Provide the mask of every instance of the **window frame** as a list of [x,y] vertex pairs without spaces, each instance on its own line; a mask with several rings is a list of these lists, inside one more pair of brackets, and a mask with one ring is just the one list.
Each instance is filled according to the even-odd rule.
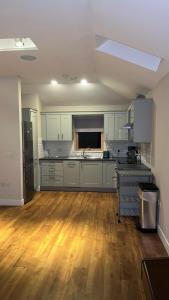
[[[98,131],[101,133],[101,147],[99,148],[79,148],[78,146],[79,142],[78,144],[79,138],[79,133],[81,132],[75,132],[75,150],[77,151],[81,151],[86,150],[90,152],[103,151],[104,147],[104,135],[102,131]],[[90,131],[89,132],[90,134]]]

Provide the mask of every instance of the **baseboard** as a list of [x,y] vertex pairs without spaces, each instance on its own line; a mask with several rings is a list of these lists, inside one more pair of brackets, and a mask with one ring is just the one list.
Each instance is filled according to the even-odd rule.
[[158,234],[166,250],[169,256],[169,241],[167,239],[160,226],[158,226]]
[[19,200],[5,199],[0,199],[0,206],[23,206],[24,204],[24,199]]
[[116,193],[116,189],[112,188],[100,188],[94,187],[96,188],[92,187],[55,187],[45,186],[41,186],[40,189],[40,191],[57,191],[74,192],[109,192]]

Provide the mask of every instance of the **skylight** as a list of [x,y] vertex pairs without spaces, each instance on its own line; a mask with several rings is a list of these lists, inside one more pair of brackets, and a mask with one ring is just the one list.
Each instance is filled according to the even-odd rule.
[[137,65],[143,67],[147,69],[155,72],[158,70],[161,60],[161,58],[155,56],[139,50],[132,48],[120,43],[110,40],[106,40],[100,45],[96,48],[97,51],[105,53],[111,55],[120,59]]
[[32,50],[38,50],[37,46],[34,43],[30,38],[10,38],[8,39],[0,39],[0,51],[15,51]]

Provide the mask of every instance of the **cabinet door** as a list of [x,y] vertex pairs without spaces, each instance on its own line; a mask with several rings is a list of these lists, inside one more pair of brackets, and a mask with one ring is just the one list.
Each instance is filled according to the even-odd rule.
[[46,114],[46,126],[47,140],[50,141],[57,141],[61,139],[60,132],[60,115],[54,114]]
[[60,116],[61,124],[61,134],[60,139],[64,141],[71,141],[72,139],[72,115],[62,115]]
[[115,138],[115,114],[113,113],[109,114],[104,114],[104,130],[105,140],[114,140]]
[[127,113],[125,112],[115,112],[115,134],[114,136],[115,140],[128,140],[128,129],[122,127],[127,123]]
[[46,141],[47,137],[46,132],[46,115],[45,114],[41,114],[41,130],[42,140],[45,141]]
[[80,175],[80,183],[81,187],[102,187],[102,162],[91,162],[85,161],[87,162],[81,162]]
[[41,186],[44,187],[62,187],[63,185],[63,177],[51,175],[44,175],[46,176],[41,176]]
[[64,186],[71,187],[79,187],[80,185],[80,162],[78,161],[64,161],[63,166],[64,164]]
[[115,163],[113,162],[103,162],[103,187],[112,188],[116,188],[116,180],[117,180],[116,176],[115,167]]
[[134,101],[134,119],[133,140],[134,142],[143,143],[151,143],[152,137],[153,121],[152,117],[153,101],[149,99],[150,100],[140,99],[142,100],[138,100]]

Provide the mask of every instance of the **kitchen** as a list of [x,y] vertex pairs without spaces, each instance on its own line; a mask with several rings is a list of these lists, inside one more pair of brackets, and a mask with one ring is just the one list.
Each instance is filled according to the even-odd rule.
[[[168,157],[168,76],[169,68],[167,42],[167,33],[164,29],[165,20],[168,20],[167,3],[153,4],[154,14],[151,9],[151,3],[126,3],[123,12],[120,8],[122,3],[103,1],[104,5],[93,0],[89,6],[89,2],[72,0],[69,4],[63,1],[57,5],[50,3],[41,3],[41,15],[39,15],[39,2],[32,8],[33,3],[23,3],[17,11],[15,3],[9,6],[8,0],[1,8],[1,38],[15,37],[24,37],[19,41],[24,48],[25,36],[30,36],[38,49],[24,49],[0,52],[1,74],[0,82],[1,152],[0,162],[1,168],[0,183],[1,243],[2,265],[1,296],[5,299],[58,299],[145,299],[140,274],[142,258],[159,257],[166,257],[168,252]],[[117,217],[118,203],[116,191],[117,180],[116,175],[117,160],[126,162],[129,147],[138,147],[138,166],[145,166],[153,175],[153,180],[160,190],[158,234],[144,234],[136,230],[133,216],[138,215],[138,207],[136,203],[126,215],[120,210],[120,224]],[[37,190],[32,200],[26,203],[23,190],[22,121],[25,117],[33,122],[33,142],[34,176],[33,189]],[[156,65],[144,67],[137,63],[109,53],[117,46],[115,41],[161,58],[156,60]],[[134,127],[128,129],[128,116],[132,118],[131,103],[135,106]],[[136,108],[138,102],[152,104],[152,108]],[[138,10],[149,16],[142,23],[138,14]],[[85,141],[86,131],[91,137]],[[157,25],[156,18],[158,13],[160,20]],[[30,22],[23,22],[26,15]],[[132,4],[130,10],[126,4]],[[57,17],[57,26],[53,26]],[[36,23],[36,29],[30,26]],[[103,159],[103,154],[110,157]],[[157,37],[155,32],[161,32]],[[131,28],[132,21],[135,25]],[[95,151],[89,150],[93,147]]]

